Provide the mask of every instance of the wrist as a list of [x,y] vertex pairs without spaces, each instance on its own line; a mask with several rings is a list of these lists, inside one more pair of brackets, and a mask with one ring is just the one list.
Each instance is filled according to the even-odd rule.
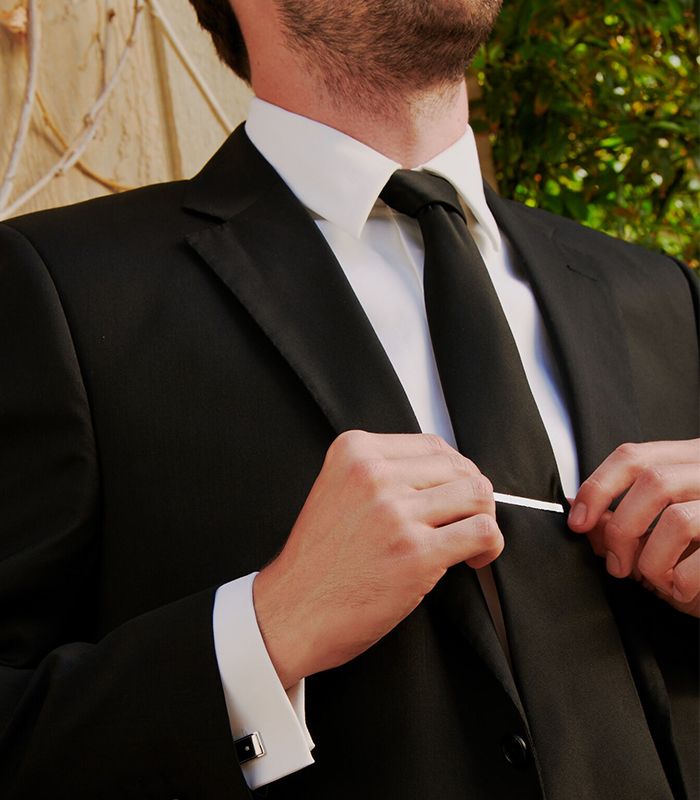
[[253,601],[256,617],[263,641],[271,661],[281,683],[286,690],[295,685],[308,674],[303,665],[306,637],[298,624],[294,620],[293,607],[289,593],[284,590],[281,577],[278,573],[273,562],[257,575],[253,584]]

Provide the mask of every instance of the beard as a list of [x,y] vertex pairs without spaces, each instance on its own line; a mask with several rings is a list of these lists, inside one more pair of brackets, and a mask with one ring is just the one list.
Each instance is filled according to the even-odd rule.
[[489,36],[501,7],[502,0],[275,0],[290,45],[320,77],[332,97],[365,105],[362,99],[401,97],[453,85],[463,80],[465,71],[480,46]]

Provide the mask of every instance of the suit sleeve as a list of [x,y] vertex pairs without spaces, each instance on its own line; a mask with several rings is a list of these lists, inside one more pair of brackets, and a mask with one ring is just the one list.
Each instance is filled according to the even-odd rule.
[[700,279],[697,273],[692,270],[682,261],[674,259],[681,270],[688,283],[690,294],[695,316],[696,330],[700,341]]
[[48,271],[33,247],[8,224],[0,227],[0,587],[0,795],[4,798],[92,798],[134,796],[226,797],[237,800],[250,797],[235,756],[214,649],[212,629],[213,588],[141,615],[96,641],[94,620],[99,601],[100,541],[100,494],[98,457],[87,398],[65,316]]

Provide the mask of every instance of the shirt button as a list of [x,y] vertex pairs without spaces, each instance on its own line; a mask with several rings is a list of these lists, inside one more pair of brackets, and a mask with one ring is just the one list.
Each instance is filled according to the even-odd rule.
[[512,733],[507,735],[502,739],[501,744],[502,751],[505,759],[511,766],[521,769],[527,767],[528,757],[528,746],[525,740],[518,734]]

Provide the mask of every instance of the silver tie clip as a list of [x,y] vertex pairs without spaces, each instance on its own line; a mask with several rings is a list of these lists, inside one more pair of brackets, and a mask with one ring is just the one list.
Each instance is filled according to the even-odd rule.
[[559,513],[565,513],[564,507],[561,504],[547,501],[543,501],[502,493],[494,492],[494,498],[496,502],[512,505],[520,506]]

